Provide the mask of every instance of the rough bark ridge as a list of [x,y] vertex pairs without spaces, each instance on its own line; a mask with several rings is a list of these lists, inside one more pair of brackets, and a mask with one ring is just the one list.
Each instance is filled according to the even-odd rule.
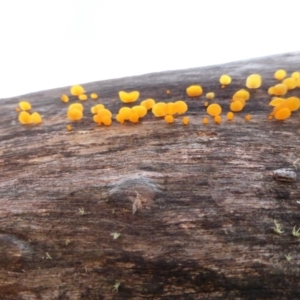
[[[292,164],[300,157],[300,124],[299,113],[283,123],[266,120],[269,112],[267,88],[274,84],[273,73],[277,68],[283,68],[290,72],[300,68],[300,52],[215,66],[169,72],[84,84],[87,93],[94,92],[99,93],[100,101],[115,113],[122,106],[117,97],[118,90],[139,90],[143,99],[150,97],[158,101],[187,100],[189,107],[190,124],[184,127],[178,117],[174,125],[169,125],[149,114],[141,123],[120,125],[116,123],[109,127],[98,127],[92,120],[89,108],[96,102],[89,100],[85,103],[86,111],[83,121],[72,124],[73,132],[66,131],[66,106],[58,98],[69,89],[64,88],[1,100],[0,125],[0,163],[1,173],[0,186],[1,216],[0,251],[0,299],[254,299],[300,299],[299,239],[292,236],[292,227],[300,228],[299,204],[299,172]],[[205,92],[213,91],[217,94],[215,100],[227,111],[232,93],[244,86],[246,76],[257,72],[263,75],[263,87],[251,93],[251,98],[243,111],[231,122],[223,121],[220,126],[211,122],[205,127],[201,118],[205,116],[204,97],[189,100],[185,93],[186,86],[200,82]],[[15,108],[20,99],[27,99],[33,104],[33,111],[38,111],[45,117],[41,126],[23,126],[18,123]],[[273,179],[272,171],[284,167],[294,168],[298,178],[295,182],[280,182]],[[219,88],[218,77],[225,72],[233,76],[233,83],[225,89]],[[276,234],[273,229],[275,220],[283,226],[284,233]],[[244,116],[249,113],[253,115],[251,122],[245,122]],[[289,94],[299,96],[300,90],[296,89]]]

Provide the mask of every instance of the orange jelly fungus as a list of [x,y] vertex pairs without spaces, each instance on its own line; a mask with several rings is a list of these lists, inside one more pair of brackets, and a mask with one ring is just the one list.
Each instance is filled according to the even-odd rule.
[[184,113],[188,110],[188,106],[187,105],[184,101],[180,100],[179,100],[175,102],[174,105],[175,113],[179,114],[180,115]]
[[172,115],[176,113],[175,108],[175,104],[172,102],[170,102],[166,104],[166,114],[168,115]]
[[215,93],[214,92],[210,92],[206,94],[206,98],[209,100],[210,100],[214,99],[215,95]]
[[250,121],[252,117],[250,114],[247,114],[245,117],[246,122],[247,121]]
[[100,110],[105,108],[103,104],[98,104],[96,105],[91,107],[91,111],[94,115],[95,114]]
[[67,115],[68,119],[73,121],[77,121],[81,119],[82,119],[83,116],[83,112],[77,108],[73,108],[68,110]]
[[94,99],[98,99],[98,95],[95,93],[91,93],[90,96],[90,98],[96,100]]
[[116,119],[119,123],[124,124],[125,120],[123,116],[119,114],[117,114],[116,117]]
[[300,107],[300,99],[297,97],[292,96],[292,97],[287,98],[286,100],[286,104],[288,108],[292,111],[295,111],[299,109]]
[[234,117],[234,113],[232,112],[228,112],[227,115],[227,120],[229,121],[233,120]]
[[216,124],[220,124],[221,122],[221,117],[222,116],[218,115],[214,117],[214,120]]
[[127,107],[124,107],[120,108],[118,115],[119,114],[120,116],[120,120],[122,116],[123,120],[129,120],[130,115],[132,111],[131,112],[131,108]]
[[155,104],[155,100],[153,99],[148,98],[150,99],[143,100],[140,105],[144,106],[144,107],[148,110],[152,109]]
[[101,109],[97,111],[97,115],[101,117],[102,119],[105,115],[106,116],[110,118],[112,118],[112,114],[110,110],[103,108],[105,109]]
[[295,78],[290,77],[285,79],[282,81],[282,85],[283,83],[287,88],[289,90],[295,89],[297,85],[297,82]]
[[203,125],[208,124],[209,121],[208,118],[204,117],[203,120],[203,124],[205,124]]
[[241,101],[237,100],[230,103],[230,110],[234,112],[238,112],[241,111],[244,107],[244,103]]
[[252,74],[248,76],[246,80],[246,87],[250,89],[255,89],[260,87],[262,83],[262,79],[260,75],[258,74]]
[[103,116],[102,119],[102,123],[107,126],[110,126],[112,123],[112,121],[111,117],[107,116]]
[[271,86],[268,90],[268,93],[271,95],[282,96],[286,94],[287,92],[287,86],[284,84],[281,83],[276,85],[272,87]]
[[37,112],[33,112],[31,115],[31,122],[36,124],[40,124],[42,122],[42,118],[40,114]]
[[76,96],[78,96],[85,93],[85,92],[84,88],[80,85],[75,85],[71,87],[70,90],[71,95]]
[[204,101],[204,106],[207,107],[209,103],[206,101],[205,103]]
[[131,113],[129,117],[129,121],[133,123],[138,123],[139,119],[139,115],[135,112],[131,112]]
[[281,69],[277,70],[274,74],[274,78],[278,80],[281,80],[285,78],[287,74],[287,72],[285,70]]
[[66,103],[69,102],[69,98],[68,95],[64,94],[62,94],[61,99],[61,101]]
[[157,117],[162,117],[166,115],[167,113],[167,104],[163,102],[159,102],[155,104],[152,109],[152,113]]
[[272,106],[276,106],[284,102],[286,100],[283,98],[274,97],[270,102],[269,105]]
[[138,91],[134,91],[130,92],[120,91],[119,93],[119,97],[122,102],[125,103],[131,103],[136,101],[139,97],[139,93]]
[[143,106],[141,105],[136,106],[132,107],[131,111],[132,109],[132,111],[137,113],[139,117],[140,118],[144,117],[147,113],[147,109]]
[[84,101],[88,99],[88,96],[86,94],[82,94],[78,96],[79,100]]
[[19,122],[22,124],[30,124],[31,122],[31,117],[29,113],[25,111],[24,111],[20,112],[20,113],[18,117]]
[[291,116],[291,112],[288,108],[284,107],[286,108],[283,108],[279,110],[275,113],[274,118],[277,120],[283,120],[287,119]]
[[72,131],[72,126],[71,125],[67,125],[66,127],[68,131]]
[[202,87],[199,85],[193,85],[189,86],[186,90],[187,95],[190,97],[196,97],[202,95],[203,91]]
[[189,123],[189,117],[184,117],[182,121],[182,122],[184,125],[188,125]]
[[293,72],[291,75],[292,78],[296,79],[300,78],[300,72],[296,71],[297,72]]
[[170,94],[170,90],[166,90],[166,94]]
[[15,110],[16,112],[20,112],[21,110],[19,107],[15,107]]
[[170,124],[174,122],[174,117],[171,115],[166,115],[164,118],[165,122]]
[[243,89],[241,89],[236,92],[234,94],[232,98],[232,100],[238,100],[242,99],[246,101],[249,100],[250,96],[250,94],[247,90]]
[[221,114],[222,110],[221,106],[219,104],[213,103],[215,104],[210,104],[207,108],[207,112],[209,115],[214,117]]
[[20,103],[19,101],[19,106],[21,110],[26,111],[30,110],[31,108],[31,104],[27,101],[21,101]]
[[230,76],[226,74],[225,74],[221,76],[219,80],[220,84],[225,86],[230,84],[232,80]]
[[74,103],[70,105],[69,104],[68,110],[77,109],[81,111],[82,113],[84,109],[84,108],[82,104],[80,103]]

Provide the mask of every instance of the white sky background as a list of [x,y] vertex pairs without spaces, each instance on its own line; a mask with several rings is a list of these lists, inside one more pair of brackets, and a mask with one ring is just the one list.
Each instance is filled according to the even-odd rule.
[[53,0],[0,0],[0,98],[20,95],[31,92],[94,81],[155,72],[196,67],[267,55],[300,50],[299,23],[300,0],[294,0],[204,0]]

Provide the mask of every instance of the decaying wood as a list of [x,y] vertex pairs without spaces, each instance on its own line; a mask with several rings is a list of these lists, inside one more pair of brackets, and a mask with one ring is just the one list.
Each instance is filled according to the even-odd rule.
[[[269,111],[267,88],[274,84],[273,72],[280,67],[290,72],[300,68],[300,52],[216,66],[169,72],[84,84],[87,93],[94,92],[99,93],[100,101],[115,113],[122,105],[118,99],[118,90],[139,90],[143,99],[153,98],[157,101],[187,100],[189,107],[190,125],[183,126],[179,117],[172,126],[149,114],[140,124],[114,124],[109,127],[100,127],[93,123],[89,109],[96,101],[90,99],[85,103],[86,111],[83,121],[72,123],[73,131],[67,131],[66,106],[60,100],[60,94],[68,92],[68,87],[1,100],[0,125],[0,163],[1,173],[0,186],[1,216],[0,249],[0,299],[276,299],[300,299],[300,238],[292,235],[292,230],[300,228],[300,215],[299,164],[293,164],[300,156],[300,125],[299,112],[285,122],[268,121]],[[219,126],[211,122],[206,126],[202,125],[202,119],[205,115],[204,96],[199,99],[188,99],[185,93],[186,86],[199,82],[206,92],[215,91],[217,101],[226,111],[233,92],[244,86],[246,76],[257,72],[263,75],[263,87],[253,92],[245,108],[232,122],[224,121]],[[20,99],[29,99],[34,109],[44,115],[43,124],[36,126],[23,126],[18,123],[15,109]],[[273,177],[273,171],[282,168],[292,168],[298,177],[294,182],[280,182]],[[223,90],[218,83],[219,76],[226,73],[232,75],[233,83]],[[244,116],[249,113],[254,117],[245,123]],[[300,95],[300,89],[296,89],[290,95]]]

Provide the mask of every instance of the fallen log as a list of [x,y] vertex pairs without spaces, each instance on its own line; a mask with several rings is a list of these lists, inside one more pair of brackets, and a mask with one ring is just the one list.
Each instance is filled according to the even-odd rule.
[[[300,124],[299,113],[282,122],[268,120],[270,95],[267,88],[276,83],[272,73],[282,68],[290,73],[300,67],[300,52],[207,67],[151,74],[84,84],[85,91],[99,94],[99,101],[115,113],[124,105],[118,99],[118,90],[139,90],[142,99],[153,98],[157,101],[185,100],[188,104],[189,125],[183,126],[180,117],[171,125],[149,114],[138,124],[119,124],[115,122],[109,127],[99,126],[93,122],[89,108],[96,102],[92,99],[84,103],[86,112],[82,121],[72,123],[73,131],[68,131],[65,126],[70,123],[66,118],[67,105],[60,101],[60,95],[69,91],[67,87],[1,100],[0,123],[0,199],[1,203],[0,262],[0,299],[273,299],[300,299],[300,259],[299,248],[300,206],[299,173],[297,161],[300,156]],[[232,94],[245,86],[246,76],[257,72],[263,76],[262,87],[253,91],[245,109],[230,122],[223,119],[219,126],[211,120],[206,126],[201,123],[205,115],[204,96],[193,99],[187,96],[185,90],[190,84],[201,84],[205,92],[215,91],[217,101],[227,112]],[[42,125],[20,125],[15,108],[21,99],[29,99],[33,108],[43,116]],[[287,168],[297,177],[292,180],[281,181],[275,170]],[[222,89],[218,81],[221,74],[230,74],[234,80],[228,87]],[[252,119],[246,123],[244,116],[251,113]],[[288,93],[300,96],[299,88]]]

